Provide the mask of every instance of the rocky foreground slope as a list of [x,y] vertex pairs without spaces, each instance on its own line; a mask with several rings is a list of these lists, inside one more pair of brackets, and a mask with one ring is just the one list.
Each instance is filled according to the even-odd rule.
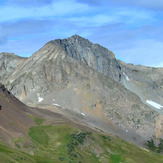
[[[116,60],[114,54],[105,48],[97,44],[93,44],[89,41],[79,36],[75,35],[68,39],[49,41],[46,45],[17,67],[4,83],[11,92],[18,98],[26,104],[30,106],[37,106],[48,109],[56,112],[56,106],[62,112],[81,121],[101,129],[107,132],[115,134],[123,138],[140,145],[150,139],[159,140],[159,138],[163,138],[162,124],[163,120],[161,113],[162,103],[162,95],[160,87],[162,88],[161,84],[162,78],[158,78],[162,72],[161,69],[157,69],[159,73],[153,78],[150,68],[143,68],[141,65],[136,67],[128,65]],[[158,102],[160,105],[159,113],[156,108],[151,105],[147,105],[148,101]],[[157,96],[150,95],[150,90],[152,90],[155,89],[155,93]],[[150,73],[147,77],[145,70]],[[156,80],[158,84],[152,85]],[[159,94],[159,99],[153,99],[156,98]],[[150,78],[152,81],[148,82]]]

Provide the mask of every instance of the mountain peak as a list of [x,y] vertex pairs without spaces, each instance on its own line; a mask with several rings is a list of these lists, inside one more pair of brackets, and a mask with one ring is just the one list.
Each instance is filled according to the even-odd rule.
[[81,42],[79,43],[84,42],[89,45],[93,45],[93,43],[87,39],[79,35],[76,34],[72,36],[66,39],[66,40],[71,41],[69,40],[74,40],[76,42]]
[[79,40],[87,41],[92,42],[87,39],[79,35],[75,34],[75,35],[70,36],[72,37],[67,38],[68,41],[70,39]]
[[64,52],[70,57],[86,64],[99,72],[100,72],[111,77],[117,81],[119,81],[119,71],[117,74],[115,71],[117,66],[118,67],[119,67],[118,63],[115,58],[115,55],[110,51],[106,48],[102,47],[101,45],[95,44],[94,44],[90,41],[78,35],[74,35],[66,39],[58,39],[50,42],[50,44],[60,47],[61,47]]
[[80,39],[78,38],[86,39],[76,34],[72,36],[69,38],[74,38],[77,39],[75,38]]

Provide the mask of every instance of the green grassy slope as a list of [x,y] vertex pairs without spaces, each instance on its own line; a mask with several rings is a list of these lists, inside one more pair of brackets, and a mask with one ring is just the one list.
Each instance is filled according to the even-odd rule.
[[[145,163],[163,163],[163,156],[152,152],[147,151],[125,141],[117,137],[113,136],[103,135],[96,132],[92,132],[77,128],[71,126],[67,124],[62,124],[54,126],[50,125],[42,125],[39,122],[38,125],[30,128],[29,135],[33,143],[33,146],[30,146],[30,151],[34,154],[32,155],[21,152],[23,147],[19,145],[19,149],[12,149],[0,143],[0,162],[8,163],[9,162],[28,162],[33,163],[31,162],[55,163],[59,162],[68,163],[83,163],[87,162],[92,163],[96,163],[100,162],[105,163],[138,163],[138,162]],[[16,142],[20,142],[24,140],[20,139]]]

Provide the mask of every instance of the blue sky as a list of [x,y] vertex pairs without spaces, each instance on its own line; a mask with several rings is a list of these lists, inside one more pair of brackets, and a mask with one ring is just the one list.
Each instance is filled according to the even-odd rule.
[[93,0],[0,0],[0,52],[12,52],[18,55],[29,57],[46,43],[51,40],[59,38],[66,38],[71,36],[77,34],[88,39],[94,43],[98,43],[112,51],[113,51],[117,58],[127,63],[140,64],[151,66],[163,67],[163,0]]

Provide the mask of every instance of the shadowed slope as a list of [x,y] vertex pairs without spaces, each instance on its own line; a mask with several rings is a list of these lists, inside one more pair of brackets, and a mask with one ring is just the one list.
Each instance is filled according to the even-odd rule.
[[33,120],[27,115],[30,113],[25,105],[13,96],[4,86],[0,84],[0,103],[1,107],[0,114],[0,138],[8,142],[9,142],[11,138],[16,138],[22,136],[22,137],[27,136],[28,130],[34,123]]

